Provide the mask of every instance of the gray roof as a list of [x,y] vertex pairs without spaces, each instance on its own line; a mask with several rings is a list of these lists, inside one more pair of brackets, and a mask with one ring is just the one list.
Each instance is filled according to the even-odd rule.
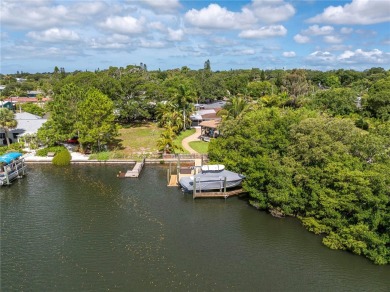
[[48,120],[35,115],[28,113],[24,112],[22,113],[16,113],[15,115],[15,119],[16,119],[18,123],[17,128],[12,130],[11,132],[17,132],[22,134],[20,135],[31,134],[36,133],[41,126]]

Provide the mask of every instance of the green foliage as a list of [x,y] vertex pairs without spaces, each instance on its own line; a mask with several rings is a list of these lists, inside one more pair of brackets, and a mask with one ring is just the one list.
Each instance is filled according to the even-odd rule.
[[55,155],[52,161],[52,164],[58,166],[64,166],[69,165],[72,157],[68,150],[66,148],[62,150]]
[[41,107],[35,104],[31,103],[25,103],[21,105],[22,110],[29,113],[42,117],[45,113],[45,110]]
[[[112,155],[111,154],[110,152],[97,152],[99,153],[91,154],[89,159],[93,160],[94,159],[101,161],[106,161],[110,159]],[[120,157],[115,157],[118,158]]]
[[10,110],[6,108],[0,108],[0,130],[1,128],[4,132],[6,136],[7,145],[10,146],[10,143],[8,135],[10,129],[13,129],[17,127],[17,121],[15,120],[15,116],[13,112]]
[[356,127],[354,121],[346,118],[334,118],[304,109],[295,110],[291,109],[264,108],[251,111],[235,119],[225,120],[220,127],[221,136],[210,142],[209,157],[212,161],[225,164],[227,168],[245,174],[244,188],[249,192],[252,204],[258,208],[273,211],[277,209],[279,213],[300,218],[304,226],[312,232],[325,234],[324,243],[331,248],[347,250],[367,257],[379,264],[389,263],[389,247],[390,222],[389,218],[390,178],[390,127],[384,123],[373,124],[368,132]]
[[14,151],[19,152],[23,152],[23,143],[13,143],[8,146],[0,146],[0,155],[1,155],[7,152]]
[[62,151],[64,151],[66,148],[63,146],[51,146],[53,147],[48,147],[37,150],[35,155],[38,156],[42,157],[46,157],[49,152],[53,152],[57,154]]
[[112,139],[113,137],[117,136],[118,127],[114,121],[115,117],[113,113],[114,106],[112,101],[105,95],[96,89],[91,89],[86,92],[83,100],[78,103],[77,112],[78,119],[74,125],[74,132],[78,134],[78,140],[83,147],[87,146],[94,146],[98,148],[108,144]]
[[359,109],[357,105],[357,100],[358,94],[354,90],[347,88],[337,88],[333,89],[318,91],[310,101],[310,106],[315,109],[326,111],[333,115],[348,115],[352,113],[357,112]]
[[390,76],[386,79],[381,79],[376,82],[371,86],[369,90],[368,97],[365,101],[366,110],[374,117],[385,121],[390,120]]

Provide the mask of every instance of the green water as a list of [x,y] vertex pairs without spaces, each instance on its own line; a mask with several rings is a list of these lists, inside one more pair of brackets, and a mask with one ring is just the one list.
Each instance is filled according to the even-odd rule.
[[118,179],[115,174],[120,170],[126,170],[125,166],[73,166],[66,168],[38,165],[29,167],[29,175],[8,187],[0,188],[1,210],[1,291],[238,291],[390,291],[390,266],[375,266],[364,258],[346,252],[330,250],[321,244],[321,238],[308,232],[293,218],[277,219],[248,205],[244,198],[216,199],[193,199],[176,188],[166,188],[166,169],[161,166],[146,166],[139,179]]

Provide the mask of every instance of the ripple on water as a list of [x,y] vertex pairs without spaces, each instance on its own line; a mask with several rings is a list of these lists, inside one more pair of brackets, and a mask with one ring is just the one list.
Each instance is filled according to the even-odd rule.
[[386,291],[389,286],[388,267],[374,266],[363,258],[343,252],[330,251],[321,244],[321,238],[309,233],[294,219],[276,219],[251,207],[243,200],[236,198],[226,200],[194,200],[177,189],[166,187],[166,173],[163,168],[147,166],[139,179],[116,179],[117,166],[73,166],[65,168],[57,168],[50,166],[32,166],[27,177],[19,181],[9,188],[1,189],[1,253],[2,289],[7,290],[77,290],[90,291],[114,289],[123,290],[218,290],[254,291],[260,287],[264,290],[365,290]]

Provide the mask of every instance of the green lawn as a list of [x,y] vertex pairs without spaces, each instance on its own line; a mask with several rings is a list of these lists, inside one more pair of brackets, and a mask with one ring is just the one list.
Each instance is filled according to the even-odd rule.
[[199,141],[193,141],[189,143],[189,146],[196,151],[201,154],[207,154],[208,152],[208,150],[209,142]]
[[130,126],[122,127],[119,131],[119,147],[113,151],[114,158],[131,158],[136,157],[142,155],[153,154],[158,152],[158,148],[156,142],[164,129],[158,127],[155,123],[141,123],[143,124],[128,125]]
[[176,146],[177,146],[183,150],[176,150],[177,153],[189,153],[189,152],[182,148],[182,140],[187,137],[190,136],[196,132],[196,130],[194,129],[190,129],[180,133],[177,137],[174,142]]
[[[139,159],[145,156],[150,156],[159,152],[156,143],[164,129],[158,127],[156,123],[143,123],[139,124],[122,126],[119,131],[119,135],[117,139],[119,145],[109,152],[109,159]],[[189,153],[182,148],[182,140],[187,137],[195,133],[196,129],[189,129],[179,134],[173,143],[182,149],[175,152],[180,153]],[[208,143],[201,141],[190,142],[191,147],[198,152],[203,154],[207,153]]]

